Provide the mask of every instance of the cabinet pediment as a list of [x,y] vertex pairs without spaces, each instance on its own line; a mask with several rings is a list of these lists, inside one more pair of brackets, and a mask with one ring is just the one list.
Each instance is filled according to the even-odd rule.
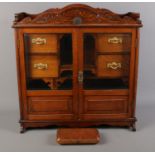
[[106,9],[94,8],[86,5],[80,4],[72,4],[74,5],[69,5],[61,9],[58,8],[54,9],[50,9],[39,14],[35,14],[21,13],[15,15],[14,27],[23,26],[53,26],[57,25],[64,26],[74,26],[76,25],[81,26],[88,25],[92,26],[96,25],[101,26],[119,26],[123,25],[130,26],[141,26],[141,22],[139,19],[139,15],[138,13],[134,13],[118,14],[114,13],[111,11]]

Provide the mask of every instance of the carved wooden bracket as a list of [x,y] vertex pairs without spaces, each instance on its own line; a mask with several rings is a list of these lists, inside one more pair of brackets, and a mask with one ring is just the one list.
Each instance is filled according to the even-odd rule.
[[15,19],[13,27],[33,26],[55,26],[53,25],[62,26],[71,26],[77,25],[81,26],[86,25],[95,26],[93,25],[104,26],[122,26],[120,25],[127,26],[138,26],[136,27],[142,26],[141,22],[139,19],[139,14],[137,13],[130,13],[132,12],[125,14],[117,14],[110,11],[106,9],[94,8],[91,7],[86,5],[80,4],[73,4],[65,7],[61,9],[55,8],[57,9],[50,9],[42,13],[38,14],[34,14],[20,13],[15,15]]

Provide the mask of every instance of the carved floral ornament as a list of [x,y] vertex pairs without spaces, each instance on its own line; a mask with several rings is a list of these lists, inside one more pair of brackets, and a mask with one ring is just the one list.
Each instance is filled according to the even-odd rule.
[[139,19],[139,14],[135,13],[129,13],[121,15],[119,14],[114,13],[106,9],[93,8],[89,6],[85,5],[78,4],[74,4],[65,7],[61,9],[50,9],[42,13],[34,15],[23,13],[16,14],[14,23],[14,27],[18,26],[27,25],[38,25],[36,24],[43,25],[49,24],[54,25],[54,24],[58,25],[61,24],[67,25],[80,24],[98,24],[102,25],[111,24],[133,24],[139,26],[141,26],[141,23]]

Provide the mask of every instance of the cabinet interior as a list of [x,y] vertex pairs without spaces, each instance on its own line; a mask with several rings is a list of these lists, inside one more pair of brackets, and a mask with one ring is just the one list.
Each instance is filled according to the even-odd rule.
[[[72,34],[40,34],[36,36],[36,34],[25,34],[25,48],[26,54],[25,58],[27,75],[27,89],[30,90],[56,90],[54,89],[63,90],[71,90],[73,87],[73,50],[72,46],[73,42]],[[79,47],[79,52],[83,52],[83,69],[83,89],[87,90],[96,89],[94,90],[107,89],[128,89],[129,74],[129,70],[126,70],[126,68],[129,68],[130,46],[131,40],[131,34],[117,34],[95,33],[84,33],[83,36],[83,48],[81,51]],[[41,74],[37,76],[34,72],[35,76],[33,76],[33,71],[31,71],[34,66],[31,65],[35,59],[37,63],[39,63],[39,59],[41,56],[40,62],[47,58],[52,57],[49,60],[49,65],[54,66],[56,71],[52,74],[52,68],[47,72],[52,75],[48,75]],[[32,41],[34,36],[37,37],[47,37],[47,44],[48,48],[40,49],[33,47]],[[114,44],[107,43],[108,38],[115,39],[115,37],[123,39],[123,43],[112,43]],[[107,67],[105,63],[113,63],[115,68],[105,68]],[[115,62],[119,64],[119,61],[121,61],[122,65],[120,69],[115,66]],[[47,46],[42,44],[36,46]],[[57,43],[56,47],[50,47],[53,45],[55,46]],[[54,82],[56,84],[50,84]],[[113,48],[110,47],[112,44]],[[112,49],[115,48],[115,51]]]

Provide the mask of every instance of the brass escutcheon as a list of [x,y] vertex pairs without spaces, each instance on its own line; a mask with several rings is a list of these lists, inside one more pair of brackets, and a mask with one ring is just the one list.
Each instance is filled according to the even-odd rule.
[[46,44],[46,38],[42,38],[38,37],[39,38],[32,38],[32,44],[41,45]]
[[48,64],[38,63],[36,65],[35,63],[33,67],[36,69],[42,70],[47,69],[48,69]]
[[120,69],[122,66],[123,65],[119,62],[109,62],[111,63],[107,63],[107,68],[115,70]]
[[121,37],[112,37],[108,38],[108,43],[119,44],[119,43],[122,44],[123,40]]

